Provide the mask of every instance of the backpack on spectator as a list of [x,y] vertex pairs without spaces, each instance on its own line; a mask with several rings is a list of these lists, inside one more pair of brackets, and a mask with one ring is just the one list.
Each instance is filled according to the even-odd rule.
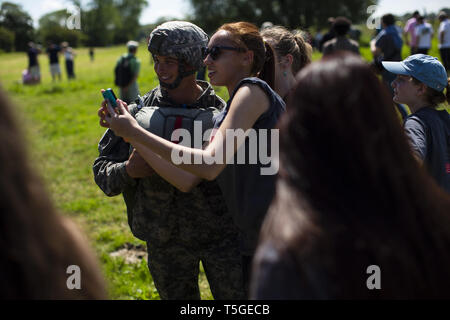
[[114,72],[115,70],[115,85],[120,87],[124,87],[128,85],[129,85],[133,78],[133,73],[131,69],[130,58],[128,58],[124,56],[122,56],[116,66]]

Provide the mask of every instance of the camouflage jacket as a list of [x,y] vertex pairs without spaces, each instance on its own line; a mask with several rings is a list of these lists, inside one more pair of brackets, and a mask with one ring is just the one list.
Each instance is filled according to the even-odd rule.
[[[126,173],[125,164],[133,148],[121,138],[115,135],[113,131],[108,129],[100,140],[98,148],[99,156],[95,161],[93,167],[95,182],[107,196],[114,196],[122,193],[127,207],[128,222],[133,233],[137,237],[145,241],[152,241],[162,245],[175,237],[191,243],[210,243],[217,237],[236,232],[219,187],[215,181],[203,181],[189,193],[184,193],[178,190],[155,173],[149,177],[137,179],[132,178]],[[129,107],[130,111],[136,118],[145,117],[146,108],[181,107],[172,102],[166,91],[159,86],[143,96],[144,106],[138,110],[137,105],[132,103]],[[205,91],[193,105],[183,107],[198,108],[216,108],[220,111],[226,103],[215,94],[213,89],[207,82],[197,81]]]

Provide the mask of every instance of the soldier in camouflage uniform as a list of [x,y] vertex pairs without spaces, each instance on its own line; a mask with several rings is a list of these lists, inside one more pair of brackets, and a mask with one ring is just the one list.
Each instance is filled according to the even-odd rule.
[[[242,275],[242,268],[238,246],[238,232],[227,210],[219,188],[215,181],[203,181],[189,193],[181,192],[155,173],[131,146],[108,129],[99,143],[99,157],[95,160],[93,168],[96,182],[108,197],[123,194],[127,207],[128,222],[134,235],[147,242],[148,255],[148,266],[156,287],[162,299],[200,299],[198,284],[199,261],[202,261],[214,299],[245,299]],[[175,58],[178,62],[178,70],[176,78],[169,82],[159,77],[160,85],[145,95],[139,105],[133,104],[127,107],[141,125],[148,130],[152,120],[150,110],[176,107],[214,109],[221,110],[225,103],[214,92],[209,83],[195,80],[195,72],[202,64],[203,52],[208,40],[207,35],[195,25],[185,22],[169,22],[161,25],[151,33],[148,48],[155,60],[155,72],[160,59],[167,57]],[[195,102],[174,101],[175,95],[179,101],[180,93],[191,80],[201,92]]]

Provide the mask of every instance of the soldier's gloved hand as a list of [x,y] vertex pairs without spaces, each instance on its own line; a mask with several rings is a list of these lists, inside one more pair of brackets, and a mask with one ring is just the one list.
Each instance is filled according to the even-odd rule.
[[155,172],[151,166],[149,166],[147,162],[142,158],[138,152],[134,149],[126,163],[126,170],[129,176],[133,178],[142,178],[150,176],[155,173]]

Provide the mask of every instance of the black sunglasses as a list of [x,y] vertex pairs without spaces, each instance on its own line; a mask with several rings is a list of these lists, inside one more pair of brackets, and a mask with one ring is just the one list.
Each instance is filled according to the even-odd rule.
[[244,52],[248,51],[244,48],[237,47],[221,46],[214,46],[211,48],[204,48],[203,53],[205,59],[209,54],[213,60],[217,60],[218,59],[220,55],[222,50],[227,50],[240,52]]

